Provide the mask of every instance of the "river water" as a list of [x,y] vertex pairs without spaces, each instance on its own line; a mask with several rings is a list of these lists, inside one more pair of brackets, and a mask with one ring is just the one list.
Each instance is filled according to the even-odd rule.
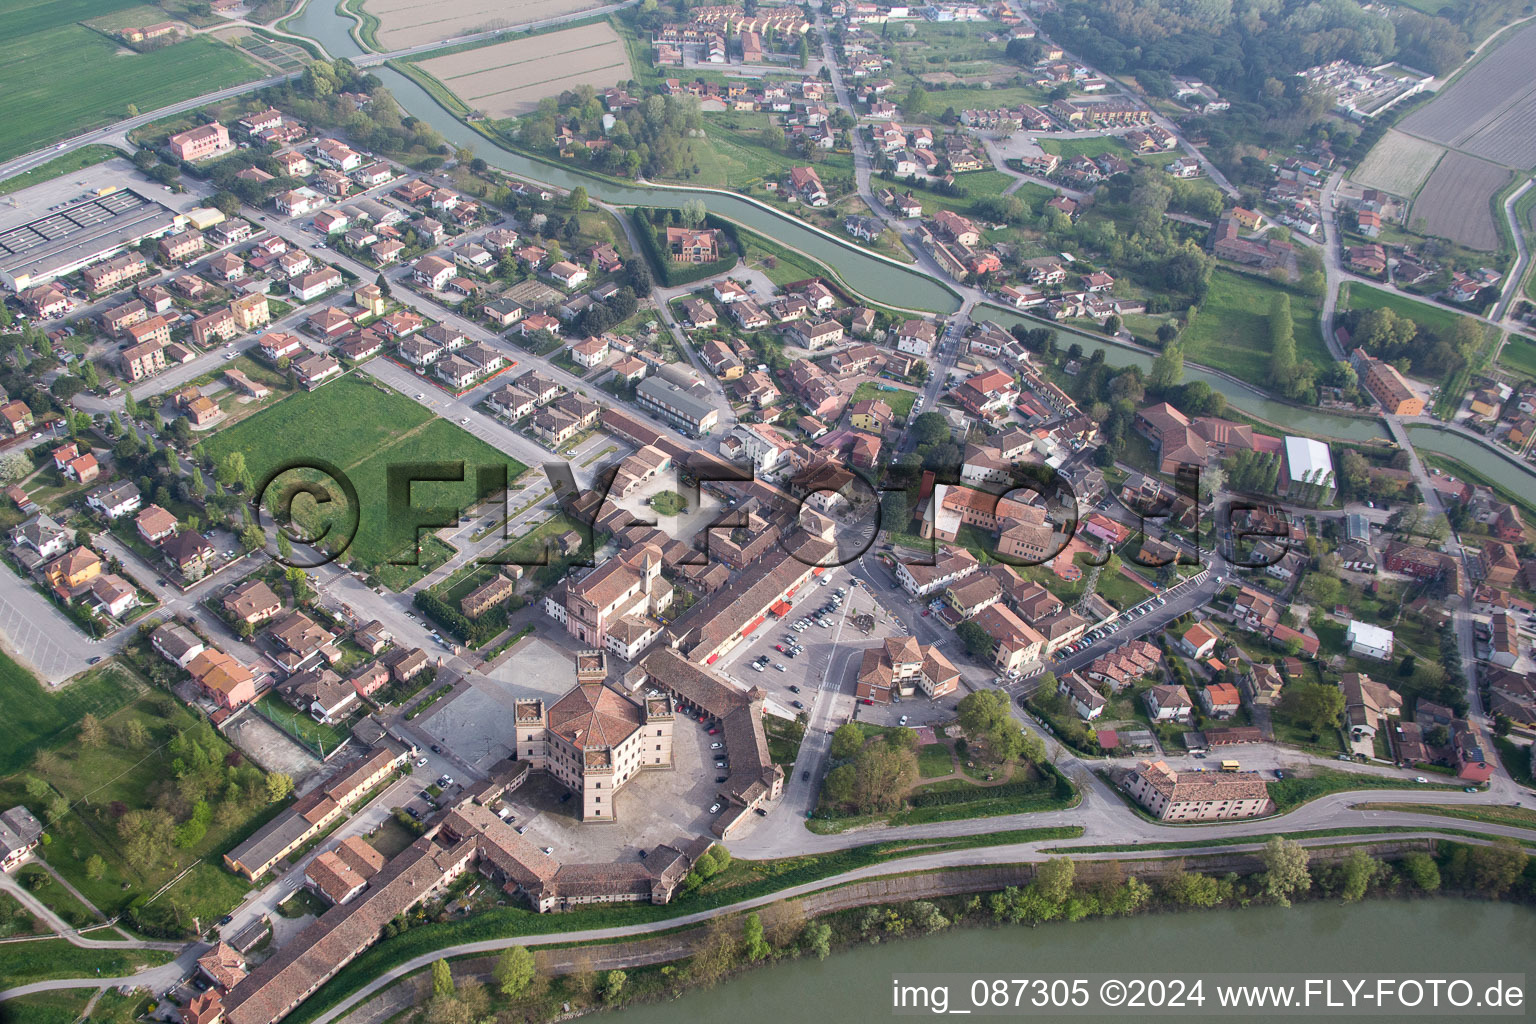
[[[706,1020],[720,1024],[807,1024],[826,1021],[863,1022],[891,1019],[891,983],[895,973],[995,973],[1003,977],[1072,978],[1087,974],[1170,979],[1197,973],[1364,973],[1420,978],[1470,972],[1517,972],[1525,970],[1536,943],[1536,910],[1515,905],[1467,902],[1450,898],[1413,901],[1371,901],[1350,906],[1313,902],[1288,909],[1271,908],[1159,914],[1135,918],[1051,924],[1037,928],[964,929],[913,940],[858,947],[821,961],[802,959],[746,973],[713,990],[690,993],[673,1002],[637,1006],[622,1012],[627,1024],[662,1024]],[[1256,1021],[1264,1017],[1234,1017],[1212,1012],[1209,1000],[1204,1011],[1164,1019]],[[1036,1019],[1100,1020],[1121,1024],[1139,1019],[1134,1011],[1114,1016],[1055,1017],[1041,1013]],[[1456,1019],[1450,1015],[1412,1019]],[[954,997],[950,1007],[967,1005]]]
[[[506,150],[459,121],[415,82],[386,66],[371,68],[408,113],[431,124],[454,146],[472,146],[478,155],[505,171],[568,189],[582,184],[595,196],[613,203],[675,208],[691,198],[702,198],[709,210],[802,252],[834,269],[847,285],[876,303],[950,313],[959,307],[957,297],[932,279],[870,255],[742,198],[704,191],[621,186]],[[1203,380],[1246,415],[1300,433],[1348,441],[1380,442],[1389,435],[1376,417],[1340,415],[1279,402],[1213,373],[1188,365],[1186,380]],[[1536,471],[1527,464],[1500,457],[1475,442],[1447,432],[1420,428],[1413,430],[1414,446],[1460,460],[1488,480],[1498,481],[1518,493],[1536,498]],[[352,21],[324,0],[310,0],[302,12],[285,23],[284,28],[317,40],[334,56],[358,57],[365,53],[349,33]],[[1107,340],[1097,343],[1111,365],[1150,367],[1150,355]],[[1017,322],[1039,327],[1040,322],[991,308],[977,311],[975,317],[994,319],[1008,327]],[[1066,343],[1076,340],[1092,351],[1096,342],[1067,335]]]

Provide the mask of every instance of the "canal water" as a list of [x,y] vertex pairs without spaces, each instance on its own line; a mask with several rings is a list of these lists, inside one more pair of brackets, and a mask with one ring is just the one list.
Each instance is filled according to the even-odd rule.
[[[801,959],[743,974],[712,990],[688,993],[676,1001],[637,1006],[621,1012],[625,1024],[675,1024],[679,1020],[747,1024],[818,1024],[825,1021],[866,1022],[891,1019],[892,977],[917,972],[1069,979],[1087,974],[1162,980],[1223,973],[1340,974],[1354,972],[1418,979],[1475,972],[1507,973],[1524,971],[1536,946],[1536,910],[1527,907],[1446,899],[1368,902],[1347,906],[1319,902],[1294,907],[1172,913],[1041,926],[962,929],[922,938],[854,948],[823,960]],[[1026,1009],[1011,1019],[1103,1021],[1124,1024],[1141,1018],[1129,1009],[1113,1016],[1059,1016]],[[1234,1017],[1213,1010],[1209,985],[1204,1010],[1162,1019],[1205,1021],[1266,1019],[1262,1016]],[[1455,1020],[1449,1013],[1413,1020]],[[1313,1011],[1306,1019],[1336,1019]],[[966,1006],[956,995],[950,1008]]]
[[[429,123],[453,145],[473,147],[478,155],[505,171],[566,189],[583,185],[595,196],[612,203],[672,208],[698,197],[709,210],[800,251],[833,268],[847,285],[876,303],[948,313],[959,308],[956,296],[931,278],[869,255],[745,199],[707,191],[622,186],[506,150],[459,121],[412,80],[385,66],[371,68],[408,113]],[[1192,366],[1186,368],[1185,380],[1203,380],[1246,415],[1296,432],[1347,441],[1380,442],[1389,436],[1379,419],[1367,416],[1348,416],[1279,402],[1221,376]],[[1460,460],[1486,479],[1499,481],[1516,492],[1536,499],[1536,470],[1513,459],[1504,459],[1473,441],[1447,432],[1413,427],[1414,446]],[[310,0],[302,12],[285,23],[285,29],[318,40],[332,56],[358,57],[366,53],[350,35],[351,21],[326,0]],[[1077,340],[1088,350],[1102,348],[1110,365],[1150,367],[1150,355],[1107,339],[1100,342],[1068,335],[1065,343]],[[1040,322],[998,309],[977,309],[975,319],[994,319],[1008,327],[1017,322],[1039,327]]]

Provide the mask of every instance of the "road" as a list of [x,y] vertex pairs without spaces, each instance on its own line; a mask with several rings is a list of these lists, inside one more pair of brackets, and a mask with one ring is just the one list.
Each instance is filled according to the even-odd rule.
[[1526,235],[1527,225],[1520,224],[1515,209],[1516,203],[1536,185],[1536,180],[1528,178],[1522,186],[1505,199],[1503,210],[1511,230],[1516,250],[1516,259],[1508,274],[1490,319],[1496,323],[1504,322],[1512,302],[1521,294],[1523,282],[1530,268],[1530,257]]

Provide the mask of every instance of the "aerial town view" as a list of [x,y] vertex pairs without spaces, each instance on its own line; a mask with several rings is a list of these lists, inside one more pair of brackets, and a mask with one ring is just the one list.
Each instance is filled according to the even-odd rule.
[[0,821],[0,1024],[544,1024],[588,1013],[775,1024],[954,1013],[1079,1018],[1524,1017],[1536,915],[1536,9],[1524,0],[938,0],[912,7],[859,0],[0,0]]

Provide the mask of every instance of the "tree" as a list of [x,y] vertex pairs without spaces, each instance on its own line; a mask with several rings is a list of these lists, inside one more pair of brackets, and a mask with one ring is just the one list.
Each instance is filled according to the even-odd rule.
[[32,472],[33,466],[30,457],[23,451],[14,451],[0,458],[0,481],[7,483],[15,483],[24,478]]
[[1523,848],[1513,838],[1501,837],[1491,845],[1471,847],[1468,857],[1472,886],[1482,895],[1496,899],[1503,895],[1525,871],[1528,857]]
[[293,790],[293,780],[288,774],[280,772],[271,772],[266,775],[265,783],[268,801],[276,802],[286,798]]
[[1271,362],[1271,378],[1283,393],[1288,393],[1288,389],[1296,374],[1296,353],[1293,322],[1288,294],[1280,293],[1272,299],[1269,316]]
[[585,212],[589,207],[589,196],[585,187],[578,185],[569,193],[566,203],[567,208],[577,213]]
[[864,738],[862,727],[857,722],[848,722],[841,726],[834,732],[831,743],[830,752],[834,760],[848,760],[855,756],[863,746]]
[[956,634],[964,644],[968,653],[974,658],[980,659],[990,655],[993,643],[992,638],[982,626],[973,620],[965,620],[956,629]]
[[1340,866],[1340,896],[1346,902],[1356,902],[1364,897],[1380,869],[1382,864],[1359,847],[1352,849]]
[[806,925],[803,937],[804,945],[807,951],[816,956],[820,960],[825,960],[830,952],[831,929],[829,925],[820,921],[812,921]]
[[1344,709],[1343,692],[1336,687],[1320,683],[1299,683],[1283,689],[1280,705],[1281,712],[1292,721],[1307,726],[1313,734],[1321,735],[1335,728]]
[[969,694],[958,703],[957,710],[959,723],[969,738],[984,740],[991,755],[999,760],[1008,760],[1017,756],[1023,747],[1023,734],[1016,720],[1012,717],[1007,694],[999,690],[981,690]]
[[87,860],[84,867],[87,876],[93,880],[99,881],[105,874],[107,869],[107,865],[104,859],[98,854],[92,854]]
[[1259,877],[1264,895],[1272,901],[1282,906],[1289,906],[1293,895],[1304,894],[1311,886],[1311,877],[1308,869],[1309,853],[1300,843],[1275,835],[1266,843],[1261,855],[1265,870]]
[[1441,881],[1439,869],[1433,857],[1426,853],[1418,852],[1410,852],[1398,863],[1403,874],[1418,890],[1428,893],[1437,891],[1440,887]]
[[747,958],[754,962],[761,961],[769,956],[771,949],[764,936],[764,931],[761,919],[758,913],[754,911],[746,915],[743,924],[743,933],[744,945]]
[[1182,346],[1176,343],[1169,343],[1154,359],[1147,381],[1147,388],[1154,393],[1163,393],[1181,382],[1184,371],[1184,364]]
[[950,440],[951,432],[949,424],[941,413],[931,411],[920,414],[913,422],[910,429],[917,447],[925,447]]
[[610,1005],[616,1003],[621,999],[627,980],[627,973],[621,969],[613,969],[607,972],[603,985],[603,1000]]
[[454,985],[450,966],[446,959],[438,959],[432,963],[432,989],[434,997],[450,996],[454,994]]
[[904,101],[901,105],[903,113],[909,118],[921,115],[926,112],[928,104],[928,94],[919,83],[914,83],[909,90]]
[[533,981],[536,969],[534,955],[524,946],[513,946],[505,950],[498,959],[492,975],[499,992],[505,997],[515,999],[526,993]]
[[88,713],[82,717],[80,724],[79,740],[82,745],[89,748],[99,748],[105,741],[105,731],[98,718],[94,714]]
[[704,937],[696,947],[688,968],[689,977],[696,983],[706,987],[714,986],[735,964],[737,943],[724,918],[715,918],[711,923]]

